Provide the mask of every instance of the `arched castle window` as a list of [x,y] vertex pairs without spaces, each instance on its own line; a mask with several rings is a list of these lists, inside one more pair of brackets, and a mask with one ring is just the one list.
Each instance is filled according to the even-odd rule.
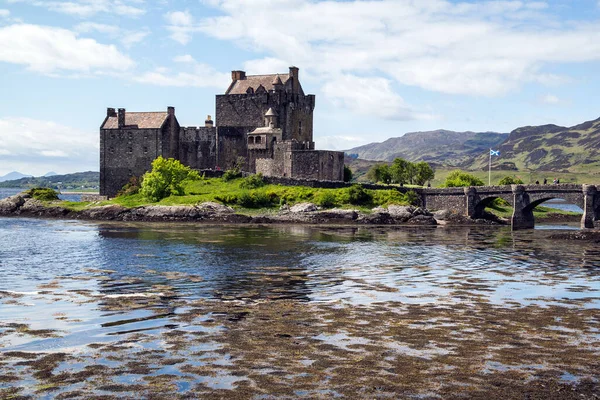
[[255,143],[260,144],[261,142],[261,137],[259,136],[257,136],[255,140]]
[[253,136],[249,136],[248,139],[248,143],[250,144],[254,144],[254,138]]

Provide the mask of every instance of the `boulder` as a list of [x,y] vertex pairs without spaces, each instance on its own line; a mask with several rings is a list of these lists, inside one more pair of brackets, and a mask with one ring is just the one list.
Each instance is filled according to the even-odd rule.
[[11,214],[21,207],[30,196],[23,193],[22,193],[0,200],[0,215],[7,215]]
[[127,213],[128,209],[119,205],[105,205],[107,206],[102,206],[85,209],[79,212],[78,215],[79,218],[95,220],[109,220],[122,219],[123,214]]
[[227,214],[234,213],[234,209],[228,206],[226,206],[222,204],[214,202],[205,202],[196,206],[197,209],[202,212],[205,212],[221,214]]
[[408,220],[407,223],[411,225],[430,225],[432,226],[437,225],[437,222],[433,216],[429,215],[416,215]]
[[317,207],[315,204],[311,203],[300,203],[295,205],[290,208],[290,212],[295,213],[304,213],[313,212],[317,211]]

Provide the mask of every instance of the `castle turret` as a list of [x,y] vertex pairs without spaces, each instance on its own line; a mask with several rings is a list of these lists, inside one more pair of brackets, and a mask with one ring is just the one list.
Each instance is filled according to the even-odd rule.
[[296,66],[293,66],[289,67],[289,75],[291,80],[292,78],[292,93],[296,94],[299,93],[299,86],[300,88],[299,81],[299,68],[295,67]]
[[273,108],[269,108],[269,109],[265,115],[265,126],[271,128],[278,128],[277,119],[278,114]]

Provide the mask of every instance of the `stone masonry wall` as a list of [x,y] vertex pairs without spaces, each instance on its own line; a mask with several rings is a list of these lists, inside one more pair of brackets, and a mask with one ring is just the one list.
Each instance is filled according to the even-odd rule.
[[100,194],[112,197],[127,183],[132,176],[140,176],[151,168],[151,164],[154,159],[163,154],[163,140],[164,132],[159,129],[148,129],[125,128],[121,129],[100,129],[100,152],[101,158],[100,163]]
[[179,159],[183,164],[195,169],[205,169],[214,168],[217,164],[217,147],[216,128],[212,127],[182,127],[180,130],[180,142]]

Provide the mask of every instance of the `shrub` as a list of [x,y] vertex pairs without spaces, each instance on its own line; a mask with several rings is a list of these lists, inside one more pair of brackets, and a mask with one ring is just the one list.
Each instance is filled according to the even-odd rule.
[[450,173],[447,177],[442,187],[459,187],[478,186],[482,186],[485,184],[480,179],[468,173],[459,170],[455,170]]
[[252,175],[251,175],[243,179],[241,183],[240,182],[240,187],[244,189],[253,189],[261,187],[265,185],[262,174],[258,173],[260,174]]
[[242,176],[241,172],[239,169],[233,168],[234,169],[230,169],[226,170],[221,179],[226,182],[231,180],[236,179]]
[[314,200],[317,205],[326,208],[331,208],[336,206],[337,204],[337,199],[335,195],[332,191],[328,191],[327,190],[319,192],[315,195]]
[[524,184],[524,182],[519,178],[508,176],[506,176],[500,180],[498,184],[501,185],[507,185],[520,184]]
[[373,205],[380,206],[386,206],[392,204],[396,204],[403,205],[408,204],[403,194],[396,190],[374,190],[372,196],[373,200]]
[[355,205],[366,205],[372,201],[372,196],[360,185],[354,185],[348,188],[347,192],[349,196],[348,203]]
[[116,197],[132,195],[139,193],[139,192],[141,188],[141,179],[137,177],[133,176],[129,179],[129,180],[127,184],[125,184],[121,190],[117,193]]
[[41,188],[37,187],[39,188],[33,188],[27,191],[26,193],[27,193],[35,199],[42,201],[50,201],[57,200],[59,199],[58,194],[59,193],[50,188]]
[[421,198],[417,193],[412,190],[410,190],[405,194],[405,198],[407,202],[411,205],[416,206],[421,206]]
[[238,196],[237,204],[245,208],[258,208],[269,207],[279,202],[279,198],[275,197],[275,198],[270,197],[266,192],[262,191],[245,191]]
[[160,156],[152,162],[152,171],[145,173],[143,177],[140,191],[143,196],[153,201],[158,201],[173,194],[182,195],[184,191],[181,183],[187,179],[194,180],[200,179],[198,172],[191,169],[183,164],[179,161],[172,158],[166,159]]

